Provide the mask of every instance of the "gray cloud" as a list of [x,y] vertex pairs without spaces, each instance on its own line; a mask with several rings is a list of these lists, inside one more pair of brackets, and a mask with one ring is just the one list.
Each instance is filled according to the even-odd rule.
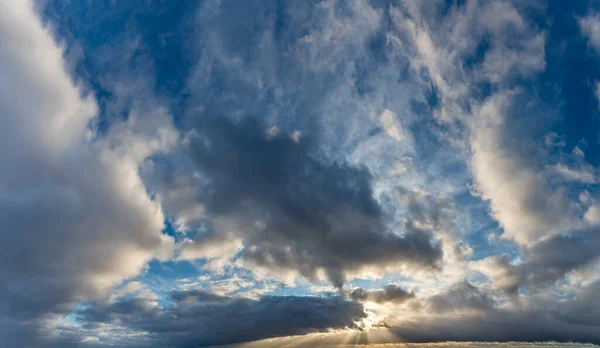
[[148,197],[137,173],[138,166],[146,157],[169,148],[178,136],[165,109],[157,107],[146,113],[143,124],[139,122],[139,115],[132,111],[128,121],[114,124],[103,139],[94,139],[98,108],[93,97],[83,95],[64,70],[63,52],[54,42],[27,1],[0,5],[0,88],[0,145],[4,150],[0,156],[0,261],[2,269],[0,273],[0,310],[2,343],[11,346],[31,346],[54,330],[56,315],[66,314],[75,307],[77,301],[106,294],[115,285],[127,278],[137,275],[150,259],[168,257],[173,249],[173,239],[162,234],[164,219],[160,206]]
[[297,270],[310,279],[315,279],[318,268],[324,269],[330,281],[340,287],[345,280],[345,271],[373,265],[387,266],[402,263],[419,267],[434,268],[441,255],[440,247],[435,245],[428,232],[417,230],[406,231],[402,236],[386,227],[386,217],[374,198],[370,183],[371,177],[365,168],[355,167],[342,162],[328,162],[317,157],[314,140],[306,137],[297,142],[285,135],[268,136],[264,127],[255,119],[246,119],[236,124],[225,118],[211,118],[198,127],[199,135],[192,138],[190,144],[190,154],[200,172],[206,176],[208,184],[202,190],[201,200],[211,216],[234,223],[235,232],[243,234],[246,245],[244,260],[263,266]]
[[516,295],[520,287],[525,286],[530,290],[541,290],[553,285],[562,279],[570,272],[580,269],[597,261],[600,254],[598,247],[600,243],[596,229],[573,230],[570,234],[559,234],[538,242],[522,249],[523,261],[517,264],[513,263],[510,257],[506,254],[487,258],[473,263],[474,269],[486,275],[493,281],[493,285],[503,290],[508,294]]
[[555,309],[559,318],[572,324],[587,325],[591,325],[595,326],[600,325],[600,305],[597,299],[598,293],[600,290],[600,281],[596,281],[586,286],[584,286],[578,290],[573,298],[563,301],[557,302]]
[[585,325],[573,325],[542,313],[510,312],[499,312],[495,313],[487,313],[483,316],[478,316],[455,318],[449,317],[425,319],[417,323],[408,323],[401,327],[395,327],[391,330],[397,335],[410,342],[435,342],[458,341],[498,341],[502,342],[513,341],[538,342],[548,341],[567,342],[578,342],[600,344],[600,337],[596,328]]
[[[240,341],[348,327],[366,316],[362,304],[377,301],[401,338],[416,341],[469,340],[572,340],[598,342],[598,279],[577,280],[580,272],[592,275],[600,254],[599,209],[594,168],[578,145],[569,156],[567,136],[550,133],[562,110],[544,101],[537,74],[544,72],[552,36],[544,31],[551,21],[530,21],[547,13],[541,1],[433,1],[428,4],[408,1],[382,5],[376,1],[248,2],[207,0],[201,3],[193,29],[168,33],[183,41],[184,32],[194,33],[194,65],[178,67],[189,59],[161,61],[160,76],[154,76],[154,51],[176,52],[165,33],[153,49],[143,48],[145,36],[129,35],[129,28],[146,24],[128,21],[126,33],[102,33],[102,49],[86,51],[80,59],[98,59],[95,79],[109,99],[86,98],[65,72],[63,54],[26,4],[0,5],[0,147],[8,150],[0,153],[0,335],[9,346],[42,346],[60,332],[59,345],[77,346],[99,337],[98,346],[114,343],[124,346],[187,346]],[[107,298],[112,287],[138,274],[152,258],[170,258],[190,261],[217,278],[230,271],[254,273],[244,280],[244,293],[260,294],[251,282],[298,274],[310,280],[328,280],[337,287],[360,275],[406,276],[415,293],[394,285],[375,290],[354,289],[349,298],[265,297],[258,300],[221,296],[241,287],[224,280],[217,294],[196,290],[171,293],[168,298]],[[146,84],[175,97],[169,102],[185,137],[181,145],[170,115]],[[597,14],[572,19],[597,49]],[[479,234],[500,228],[494,250],[481,248]],[[164,212],[177,231],[178,249],[173,255],[173,240],[162,233]],[[120,13],[132,18],[170,10],[158,1],[146,10]],[[475,227],[462,205],[473,200],[484,217]],[[76,308],[81,327],[71,326],[63,317]],[[490,279],[484,286],[476,286],[474,270]],[[209,277],[200,277],[187,286],[207,286]],[[443,270],[431,278],[414,271]],[[436,294],[427,298],[416,298],[419,293]],[[179,152],[156,156],[176,147]],[[386,313],[399,307],[406,313]]]
[[[532,12],[547,15],[537,2],[504,1],[491,3],[473,1],[448,7],[441,1],[432,6],[405,3],[392,11],[392,17],[400,32],[407,35],[418,58],[412,61],[416,66],[428,70],[428,79],[437,87],[439,102],[435,116],[442,122],[451,124],[453,131],[446,134],[458,148],[466,147],[476,193],[489,205],[491,215],[500,224],[503,239],[514,241],[519,249],[519,262],[507,255],[497,255],[473,264],[492,279],[493,286],[515,296],[524,286],[537,291],[554,284],[570,272],[581,268],[598,259],[597,238],[592,236],[594,228],[589,226],[595,214],[589,203],[577,199],[586,192],[583,183],[595,183],[593,167],[579,156],[563,153],[551,144],[543,144],[542,139],[551,134],[552,126],[562,116],[550,101],[539,97],[536,86],[530,89],[529,80],[535,86],[546,66],[548,35],[546,27],[533,25],[529,17]],[[590,15],[578,21],[581,29],[594,45],[596,16]],[[579,20],[573,16],[571,25]]]
[[494,308],[495,302],[492,298],[467,281],[466,280],[451,286],[442,292],[427,299],[427,303],[430,307],[429,310],[433,313],[442,313],[462,311],[477,311],[486,312]]
[[[138,331],[149,333],[146,342],[138,341],[146,346],[155,346],[194,347],[228,343],[245,342],[270,337],[276,337],[355,327],[355,322],[365,317],[362,305],[336,297],[327,298],[286,296],[282,297],[268,296],[255,300],[219,296],[199,290],[173,292],[170,296],[170,304],[164,308],[159,308],[151,299],[135,298],[113,303],[91,302],[88,307],[77,312],[78,320],[89,330],[106,330],[106,324],[127,328],[134,337]],[[116,340],[103,343],[119,345],[123,343]]]
[[[170,157],[146,168],[145,181],[160,199],[167,214],[176,225],[208,226],[211,231],[200,234],[187,250],[196,249],[199,244],[225,240],[221,235],[234,231],[245,244],[243,258],[248,267],[260,267],[287,274],[297,272],[308,279],[326,278],[339,286],[350,276],[365,267],[380,270],[407,268],[439,268],[443,252],[432,231],[407,225],[399,226],[389,211],[396,208],[377,201],[372,172],[391,171],[411,146],[411,134],[399,133],[409,121],[410,115],[399,116],[387,107],[400,112],[408,107],[409,96],[399,97],[392,87],[399,79],[406,80],[410,72],[397,72],[395,57],[389,56],[390,64],[377,68],[387,54],[381,10],[363,2],[284,3],[278,4],[257,3],[217,2],[208,1],[201,6],[198,15],[198,44],[201,48],[195,72],[189,79],[189,99],[181,123],[188,133],[184,156]],[[378,156],[367,155],[368,168],[349,158],[348,152],[357,147],[357,158],[369,146],[379,145],[387,146]],[[370,121],[365,114],[386,115],[383,130],[377,117]],[[186,260],[203,254],[184,250],[179,257]]]
[[[168,304],[161,308],[152,299],[132,298],[110,303],[95,301],[77,311],[78,320],[86,331],[62,332],[63,339],[68,342],[90,333],[101,338],[100,345],[115,344],[145,334],[132,342],[141,347],[163,345],[177,347],[188,347],[253,341],[263,338],[322,332],[337,328],[356,328],[355,323],[368,317],[360,302],[367,300],[382,304],[401,303],[414,298],[414,294],[395,286],[388,286],[378,290],[355,289],[351,296],[355,301],[346,301],[338,297],[324,297],[266,296],[258,300],[220,296],[200,290],[178,291],[171,293]],[[418,320],[412,320],[407,308],[402,317],[384,325],[391,335],[356,331],[332,335],[305,339],[316,345],[326,342],[354,342],[358,339],[366,343],[427,342],[471,341],[500,342],[516,341],[537,342],[543,341],[600,343],[600,336],[593,325],[598,308],[589,304],[598,288],[598,283],[591,284],[575,298],[558,305],[546,299],[540,302],[533,302],[518,309],[500,308],[487,291],[464,281],[424,300],[426,305],[419,310]],[[122,337],[113,337],[110,333],[116,330],[125,330]]]
[[370,301],[377,303],[389,303],[387,302],[401,303],[413,298],[415,298],[415,294],[411,291],[408,291],[394,284],[390,284],[381,289],[367,290],[359,288],[355,289],[350,292],[349,297],[354,300],[359,302]]

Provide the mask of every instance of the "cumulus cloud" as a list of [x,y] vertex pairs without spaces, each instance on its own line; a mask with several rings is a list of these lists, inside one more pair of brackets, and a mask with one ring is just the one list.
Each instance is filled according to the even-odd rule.
[[191,346],[237,342],[288,335],[361,328],[358,341],[366,340],[368,327],[388,328],[383,337],[421,342],[453,340],[543,340],[599,342],[597,309],[600,207],[597,191],[597,84],[598,16],[581,4],[528,1],[396,1],[245,2],[208,0],[202,2],[86,5],[51,1],[36,4],[41,20],[28,2],[0,5],[0,143],[5,150],[0,155],[0,284],[0,335],[13,346],[107,346]]
[[509,294],[515,294],[518,290],[522,280],[518,273],[517,268],[512,261],[510,255],[504,254],[496,256],[492,256],[473,262],[471,267],[475,270],[480,272],[489,278],[493,280],[493,286],[504,291]]
[[216,259],[223,258],[227,260],[232,258],[236,254],[243,249],[242,240],[231,233],[224,235],[222,239],[212,238],[205,240],[201,240],[193,241],[188,239],[183,242],[180,248],[180,252],[178,258],[184,260],[191,260],[203,258],[206,259]]
[[516,262],[507,254],[485,258],[471,263],[473,269],[478,271],[487,276],[492,282],[492,286],[503,290],[509,294],[516,294],[521,286],[528,286],[530,290],[534,290],[553,285],[571,272],[581,269],[595,262],[600,255],[597,248],[599,242],[594,229],[586,228],[582,230],[577,230],[570,234],[560,234],[538,242],[523,250],[524,261]]
[[[546,177],[535,166],[535,158],[527,157],[523,158],[516,150],[503,144],[514,135],[511,121],[504,119],[516,111],[515,107],[521,105],[514,101],[512,91],[489,98],[482,106],[474,126],[472,144],[473,154],[472,167],[478,186],[484,198],[490,200],[491,209],[504,228],[504,237],[514,239],[519,243],[526,244],[545,235],[556,233],[571,226],[573,216],[566,201],[565,192],[559,187],[553,188]],[[531,143],[528,137],[522,137],[518,140],[524,149],[535,151],[535,144]],[[504,133],[503,127],[507,127],[506,131],[512,134]],[[512,143],[513,147],[518,143]]]
[[31,332],[43,325],[40,318],[74,308],[74,301],[100,295],[122,280],[136,275],[151,258],[168,258],[174,242],[162,234],[163,218],[160,206],[149,198],[138,174],[138,166],[148,155],[168,148],[176,133],[166,114],[159,109],[141,124],[133,115],[129,120],[111,129],[109,136],[102,141],[95,141],[93,127],[98,110],[93,96],[84,96],[65,71],[63,52],[40,22],[28,1],[0,5],[0,69],[3,79],[0,83],[1,135],[0,145],[5,149],[0,156],[2,194],[0,199],[2,231],[0,237],[1,281],[4,285],[0,293],[0,316],[12,319],[0,329],[6,345],[32,345],[37,334],[22,335],[20,330]]
[[[593,209],[575,199],[584,191],[581,185],[594,185],[596,181],[594,168],[585,162],[578,150],[571,156],[555,150],[566,145],[549,127],[558,118],[544,102],[524,86],[523,79],[535,81],[538,75],[546,69],[546,52],[547,32],[529,22],[526,13],[540,9],[534,1],[527,6],[512,2],[480,3],[475,1],[451,6],[440,15],[440,7],[430,11],[419,5],[401,6],[391,14],[397,28],[413,42],[417,59],[412,62],[418,68],[424,68],[439,92],[438,120],[456,126],[455,146],[469,149],[469,163],[473,176],[475,193],[488,202],[492,215],[502,227],[502,239],[517,242],[521,257],[493,256],[471,264],[493,279],[492,285],[514,294],[524,283],[534,288],[543,285],[549,286],[569,272],[588,264],[598,257],[595,253],[584,249],[581,254],[570,256],[563,254],[570,248],[577,248],[583,239],[595,244],[584,224],[593,221]],[[593,19],[589,16],[579,22],[583,32],[593,35]],[[546,148],[540,140],[546,137]],[[588,219],[583,215],[589,210]]]
[[442,253],[426,230],[392,231],[386,224],[386,216],[375,199],[370,183],[371,177],[365,168],[355,167],[343,162],[329,162],[319,159],[314,151],[315,141],[307,137],[298,143],[284,135],[265,136],[264,127],[255,119],[246,119],[236,124],[225,118],[214,118],[197,127],[201,133],[190,140],[190,156],[208,182],[202,202],[209,214],[217,219],[215,229],[239,234],[245,240],[244,260],[265,267],[296,270],[309,279],[318,279],[318,270],[323,270],[329,280],[340,287],[346,279],[346,272],[372,266],[385,268],[405,265],[434,269]]

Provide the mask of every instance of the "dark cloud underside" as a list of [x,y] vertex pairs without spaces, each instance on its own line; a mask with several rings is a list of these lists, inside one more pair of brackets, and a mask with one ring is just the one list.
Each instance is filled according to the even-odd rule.
[[313,332],[326,331],[333,328],[338,329],[351,328],[365,315],[360,304],[336,298],[299,297],[289,296],[281,297],[269,296],[256,300],[218,296],[201,291],[181,291],[171,294],[171,304],[164,309],[159,308],[149,300],[134,299],[108,304],[94,303],[77,313],[78,320],[92,329],[100,324],[114,324],[150,334],[147,344],[151,346],[173,345],[177,347],[195,347],[227,343],[244,342],[265,338],[304,334]]
[[442,252],[426,231],[392,231],[386,226],[387,218],[374,198],[370,182],[371,176],[366,168],[356,167],[343,162],[320,159],[315,140],[307,136],[296,141],[286,134],[269,135],[267,129],[254,119],[245,119],[235,123],[223,117],[206,119],[198,129],[198,134],[190,142],[190,155],[202,174],[206,175],[207,185],[202,189],[206,197],[201,198],[208,212],[217,217],[233,221],[246,242],[244,259],[266,267],[298,269],[308,278],[315,278],[317,269],[324,269],[329,279],[338,287],[345,281],[345,271],[358,269],[363,266],[384,266],[405,263],[416,267],[435,268]]

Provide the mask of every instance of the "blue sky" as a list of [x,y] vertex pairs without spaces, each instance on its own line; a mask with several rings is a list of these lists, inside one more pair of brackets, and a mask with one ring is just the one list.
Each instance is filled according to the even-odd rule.
[[600,198],[597,191],[600,156],[600,4],[594,1],[270,1],[12,1],[0,6],[0,143],[0,227],[0,334],[8,346],[185,347],[230,344],[306,334],[299,342],[388,342],[504,341],[600,343],[600,308],[594,296],[600,288]]

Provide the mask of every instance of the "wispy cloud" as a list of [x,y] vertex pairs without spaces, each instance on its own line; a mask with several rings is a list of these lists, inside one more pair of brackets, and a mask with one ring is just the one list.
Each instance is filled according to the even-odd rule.
[[[453,346],[452,341],[572,341],[600,343],[598,292],[600,204],[597,189],[600,59],[600,18],[593,2],[499,1],[356,1],[328,0],[312,2],[221,1],[124,3],[101,0],[95,3],[50,1],[0,4],[0,216],[0,334],[8,346],[195,346],[273,339],[252,344],[261,346],[418,342],[446,342],[424,346]],[[522,343],[463,343],[472,346],[528,346]]]

